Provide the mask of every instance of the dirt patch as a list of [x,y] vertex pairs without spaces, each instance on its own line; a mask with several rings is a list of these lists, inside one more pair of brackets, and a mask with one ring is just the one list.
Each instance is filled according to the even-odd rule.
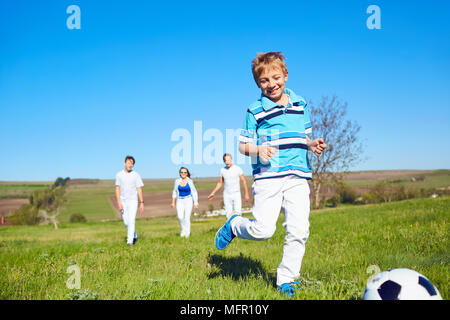
[[12,214],[14,210],[15,210],[19,208],[24,204],[28,204],[28,199],[0,199],[0,216],[8,216]]
[[381,171],[365,171],[351,172],[345,176],[345,180],[378,180],[385,179],[402,178],[409,177],[417,175],[430,174],[434,170],[383,170]]

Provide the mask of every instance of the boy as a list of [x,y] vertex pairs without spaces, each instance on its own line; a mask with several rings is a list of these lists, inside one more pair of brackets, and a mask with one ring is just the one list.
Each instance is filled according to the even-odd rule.
[[215,239],[216,248],[224,250],[234,237],[252,240],[267,240],[274,234],[279,213],[282,208],[285,216],[284,225],[286,232],[282,259],[277,271],[277,291],[292,297],[295,293],[296,285],[295,278],[299,277],[301,264],[305,249],[305,244],[309,236],[309,212],[310,208],[308,179],[312,177],[309,161],[307,155],[308,148],[318,156],[327,147],[322,138],[310,141],[309,137],[312,133],[309,112],[304,99],[285,87],[288,76],[287,68],[284,62],[284,56],[278,52],[268,52],[256,56],[252,63],[252,71],[256,84],[262,91],[261,98],[248,108],[243,129],[239,138],[239,151],[248,156],[254,157],[252,163],[254,180],[253,189],[254,198],[253,219],[244,218],[238,215],[233,215],[217,233]]
[[144,203],[143,199],[142,188],[144,185],[141,178],[138,173],[132,170],[136,160],[131,156],[126,156],[124,164],[125,169],[116,174],[115,191],[117,205],[122,214],[124,223],[127,228],[127,245],[130,246],[134,245],[138,239],[135,229],[135,221],[138,205],[138,198],[139,200],[139,209],[142,214],[144,211]]
[[222,186],[224,184],[223,198],[226,214],[226,218],[229,219],[232,215],[233,212],[241,215],[241,203],[240,180],[243,184],[244,188],[244,198],[247,203],[249,201],[249,197],[247,185],[242,169],[238,165],[233,165],[232,160],[232,156],[227,153],[223,155],[223,160],[226,166],[220,170],[220,177],[218,182],[216,186],[209,196],[208,195],[208,200],[212,200],[215,194]]

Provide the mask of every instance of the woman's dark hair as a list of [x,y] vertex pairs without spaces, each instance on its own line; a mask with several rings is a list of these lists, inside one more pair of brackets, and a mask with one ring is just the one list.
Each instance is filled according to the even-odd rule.
[[179,173],[182,169],[185,169],[187,172],[187,177],[191,178],[190,177],[190,172],[189,171],[186,167],[182,167],[179,169]]

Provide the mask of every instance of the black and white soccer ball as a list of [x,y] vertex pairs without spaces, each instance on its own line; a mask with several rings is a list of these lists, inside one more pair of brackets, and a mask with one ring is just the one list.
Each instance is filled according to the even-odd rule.
[[381,272],[375,275],[369,279],[363,297],[364,300],[442,300],[442,297],[436,287],[423,275],[413,270],[404,268],[400,268]]

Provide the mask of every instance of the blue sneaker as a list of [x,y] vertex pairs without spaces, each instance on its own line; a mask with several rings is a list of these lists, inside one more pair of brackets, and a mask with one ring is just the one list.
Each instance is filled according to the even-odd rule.
[[299,281],[295,281],[293,282],[287,283],[282,284],[282,285],[277,287],[277,291],[285,295],[290,298],[294,296],[295,295],[295,291],[298,290]]
[[235,217],[240,216],[237,214],[232,216],[231,216],[229,220],[219,229],[215,236],[215,244],[217,248],[217,249],[221,250],[225,249],[235,236],[232,232],[230,223]]

